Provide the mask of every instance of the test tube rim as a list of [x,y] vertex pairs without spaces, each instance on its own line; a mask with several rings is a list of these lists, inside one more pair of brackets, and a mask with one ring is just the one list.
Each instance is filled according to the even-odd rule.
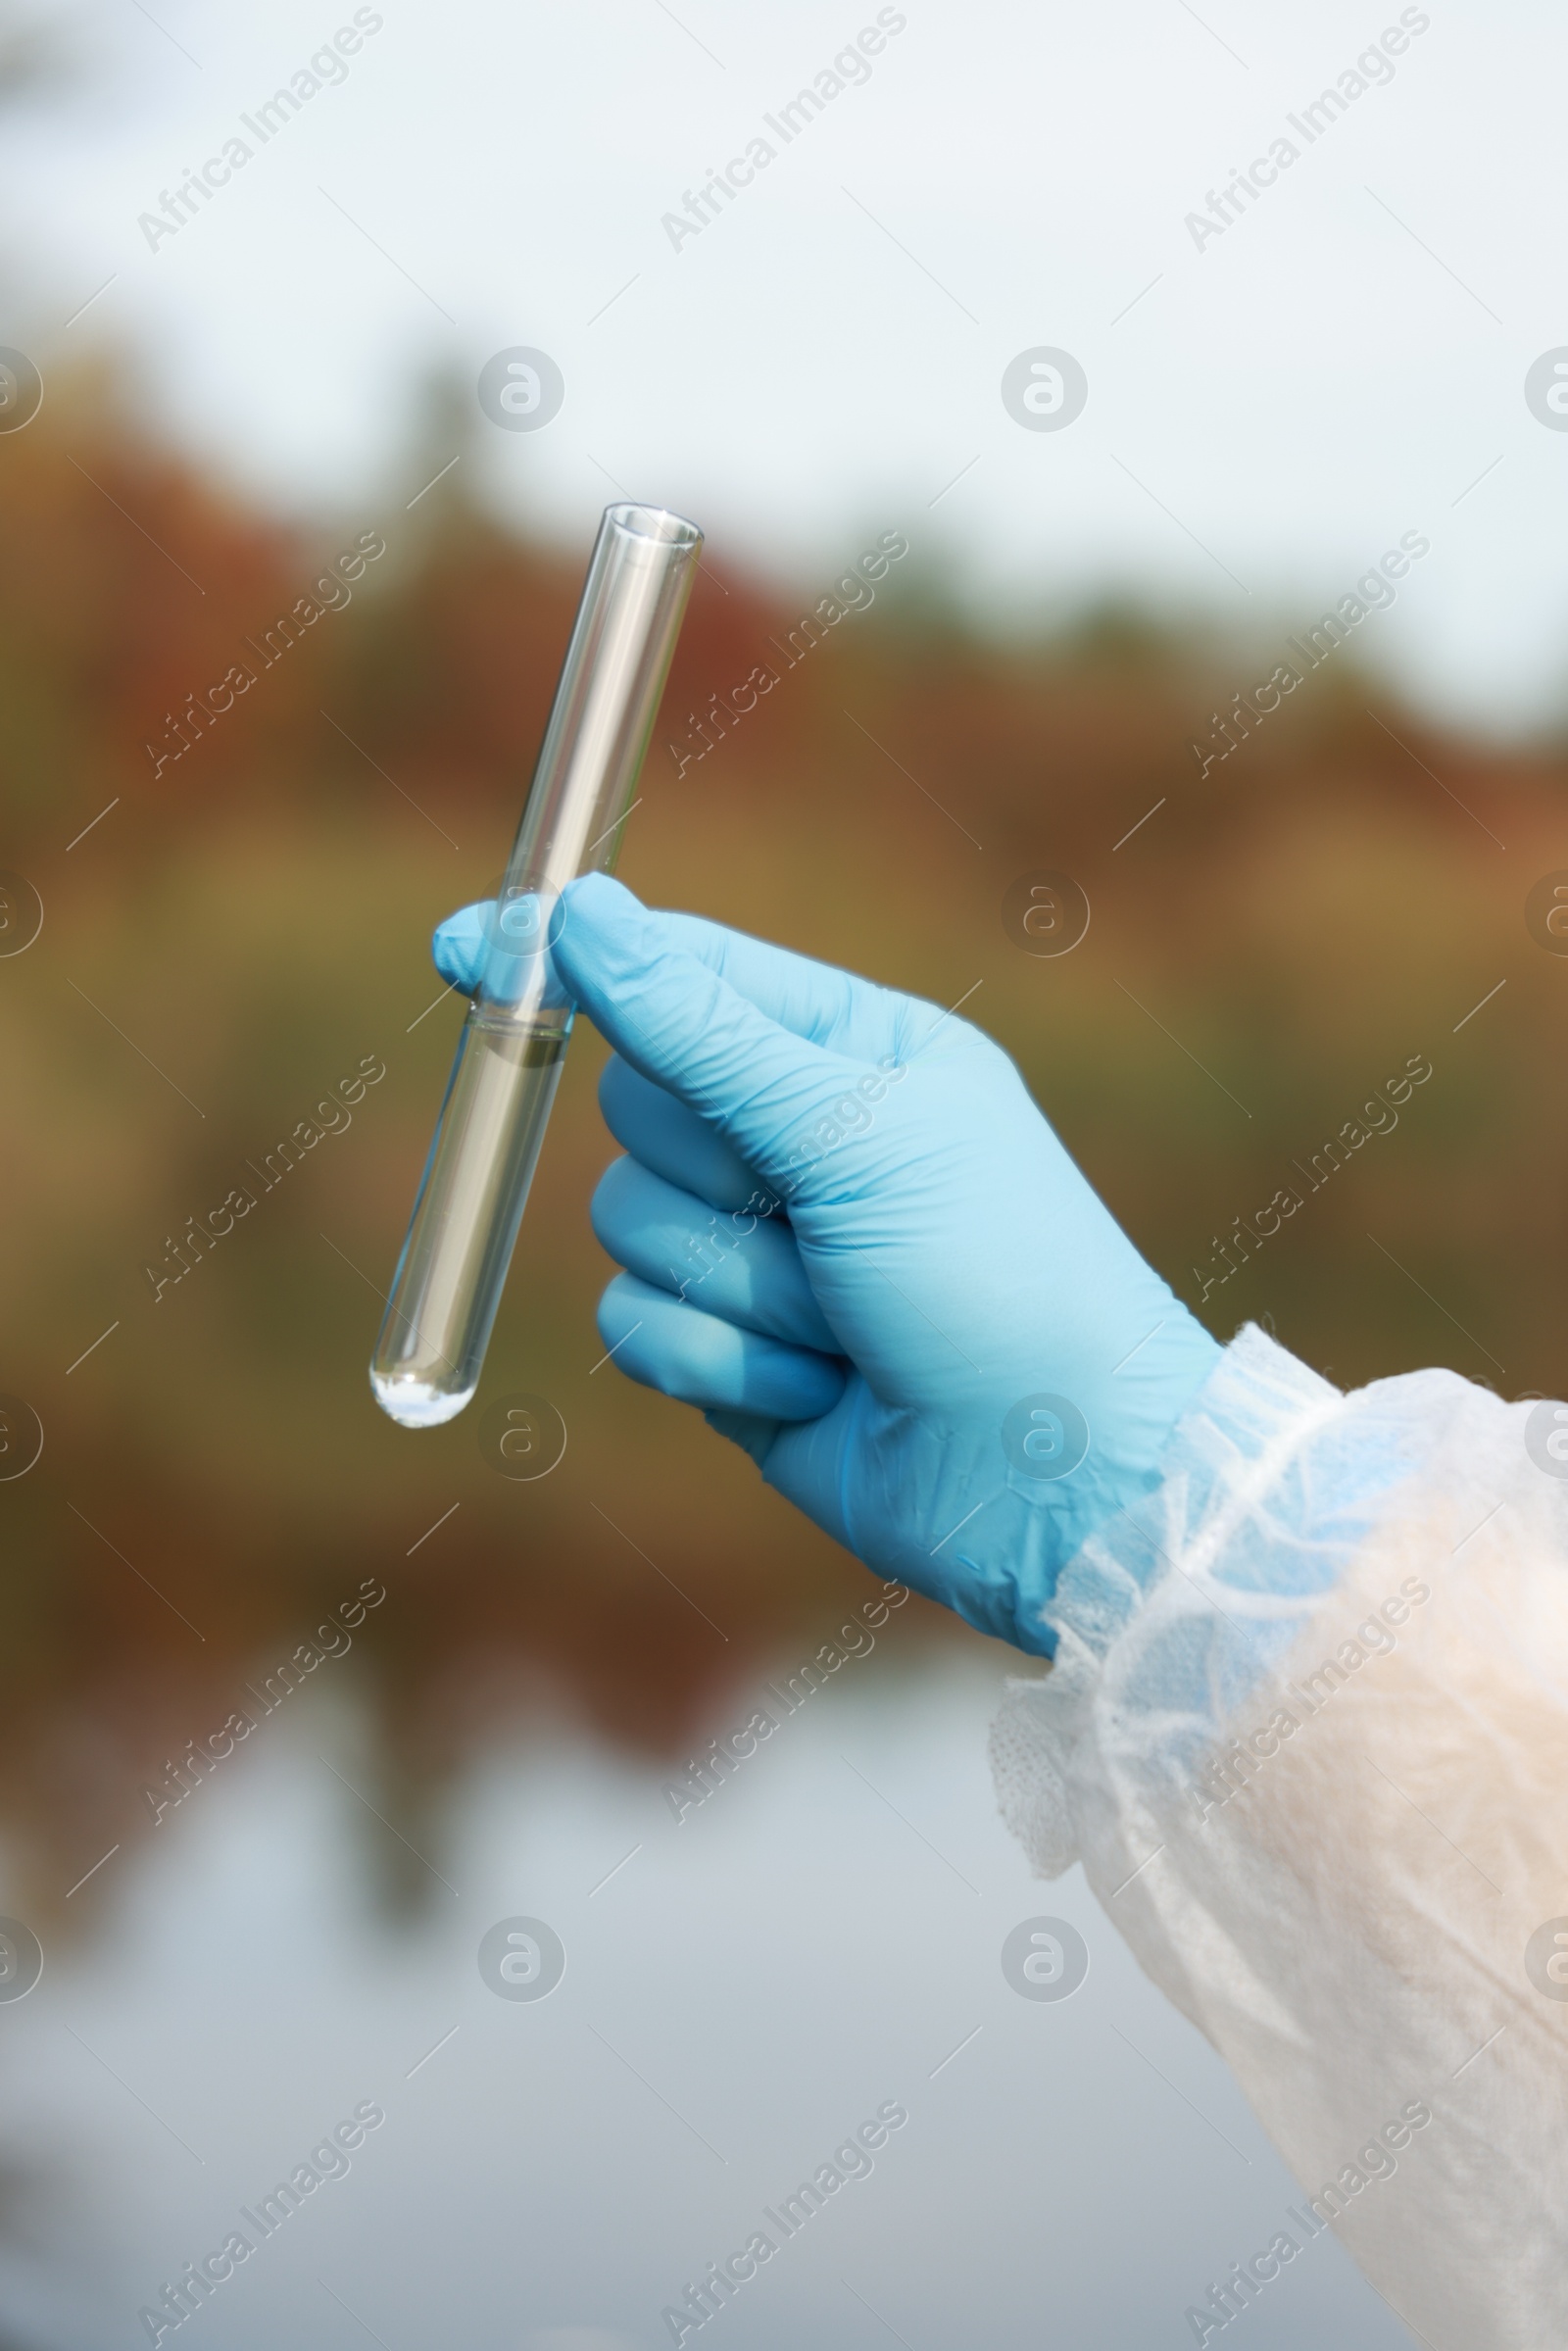
[[603,518],[627,537],[644,540],[679,551],[694,550],[703,543],[704,533],[699,526],[669,509],[631,501],[622,501],[607,508]]

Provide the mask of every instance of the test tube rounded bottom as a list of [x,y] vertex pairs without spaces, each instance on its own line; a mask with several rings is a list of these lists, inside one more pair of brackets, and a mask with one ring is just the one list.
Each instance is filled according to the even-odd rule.
[[533,1023],[489,1019],[477,1007],[468,1014],[370,1370],[372,1391],[387,1415],[406,1427],[433,1427],[457,1415],[473,1396],[564,1063],[569,1021],[559,1014]]

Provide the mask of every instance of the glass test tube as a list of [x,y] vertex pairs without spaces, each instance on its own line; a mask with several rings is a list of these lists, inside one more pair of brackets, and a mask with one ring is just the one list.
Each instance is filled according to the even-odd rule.
[[563,1065],[573,1013],[549,954],[564,919],[561,892],[578,874],[612,869],[683,617],[703,535],[695,525],[663,510],[621,503],[605,512],[531,786],[487,933],[482,973],[460,1041],[370,1369],[372,1391],[385,1412],[406,1427],[437,1426],[460,1412],[474,1394]]

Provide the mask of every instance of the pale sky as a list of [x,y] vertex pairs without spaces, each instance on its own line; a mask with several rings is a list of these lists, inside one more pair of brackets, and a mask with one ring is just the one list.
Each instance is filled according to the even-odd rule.
[[[1406,8],[1379,65],[1354,67],[1402,14],[1383,0],[1326,0],[1308,13],[1227,0],[1128,0],[1114,12],[1015,0],[916,0],[883,11],[883,45],[788,143],[765,124],[878,20],[863,0],[600,0],[554,10],[482,0],[386,0],[344,70],[264,144],[241,126],[355,16],[331,0],[237,9],[208,0],[80,0],[43,12],[77,42],[88,75],[76,93],[13,124],[0,173],[12,343],[50,367],[90,338],[133,353],[140,391],[164,425],[250,487],[302,512],[323,501],[379,523],[413,496],[411,423],[420,376],[444,366],[467,386],[474,438],[464,464],[502,507],[581,547],[614,483],[691,514],[728,563],[825,582],[876,528],[904,528],[919,563],[1034,610],[1115,589],[1276,640],[1313,618],[1408,531],[1433,549],[1357,634],[1363,652],[1441,711],[1507,734],[1568,707],[1568,439],[1526,406],[1526,370],[1568,337],[1560,108],[1568,34],[1544,5]],[[565,384],[560,412],[538,432],[500,429],[472,397],[483,364],[514,346],[547,352]],[[1061,430],[1025,430],[1003,405],[1004,369],[1038,347],[1068,352],[1088,380],[1084,411]],[[255,152],[190,220],[151,249],[137,218],[237,134]],[[760,136],[777,151],[701,231],[673,244],[662,218]],[[1197,243],[1186,218],[1283,137],[1299,153],[1223,231]],[[1289,122],[1344,75],[1371,83],[1310,141]]]

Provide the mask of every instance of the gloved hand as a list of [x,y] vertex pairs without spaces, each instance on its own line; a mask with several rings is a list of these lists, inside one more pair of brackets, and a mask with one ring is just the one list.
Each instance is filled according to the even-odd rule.
[[[615,1050],[600,1085],[605,1120],[628,1154],[609,1167],[591,1205],[595,1233],[625,1269],[605,1290],[598,1318],[605,1345],[629,1376],[697,1406],[753,1456],[767,1481],[868,1566],[945,1603],[978,1629],[1039,1653],[1055,1645],[1042,1615],[1062,1566],[1095,1529],[1154,1487],[1165,1443],[1221,1350],[1139,1254],[1079,1173],[999,1047],[955,1014],[693,916],[647,911],[621,885],[595,875],[568,887],[555,961],[569,991]],[[454,985],[472,987],[483,952],[483,906],[454,915],[435,934],[436,966]]]

